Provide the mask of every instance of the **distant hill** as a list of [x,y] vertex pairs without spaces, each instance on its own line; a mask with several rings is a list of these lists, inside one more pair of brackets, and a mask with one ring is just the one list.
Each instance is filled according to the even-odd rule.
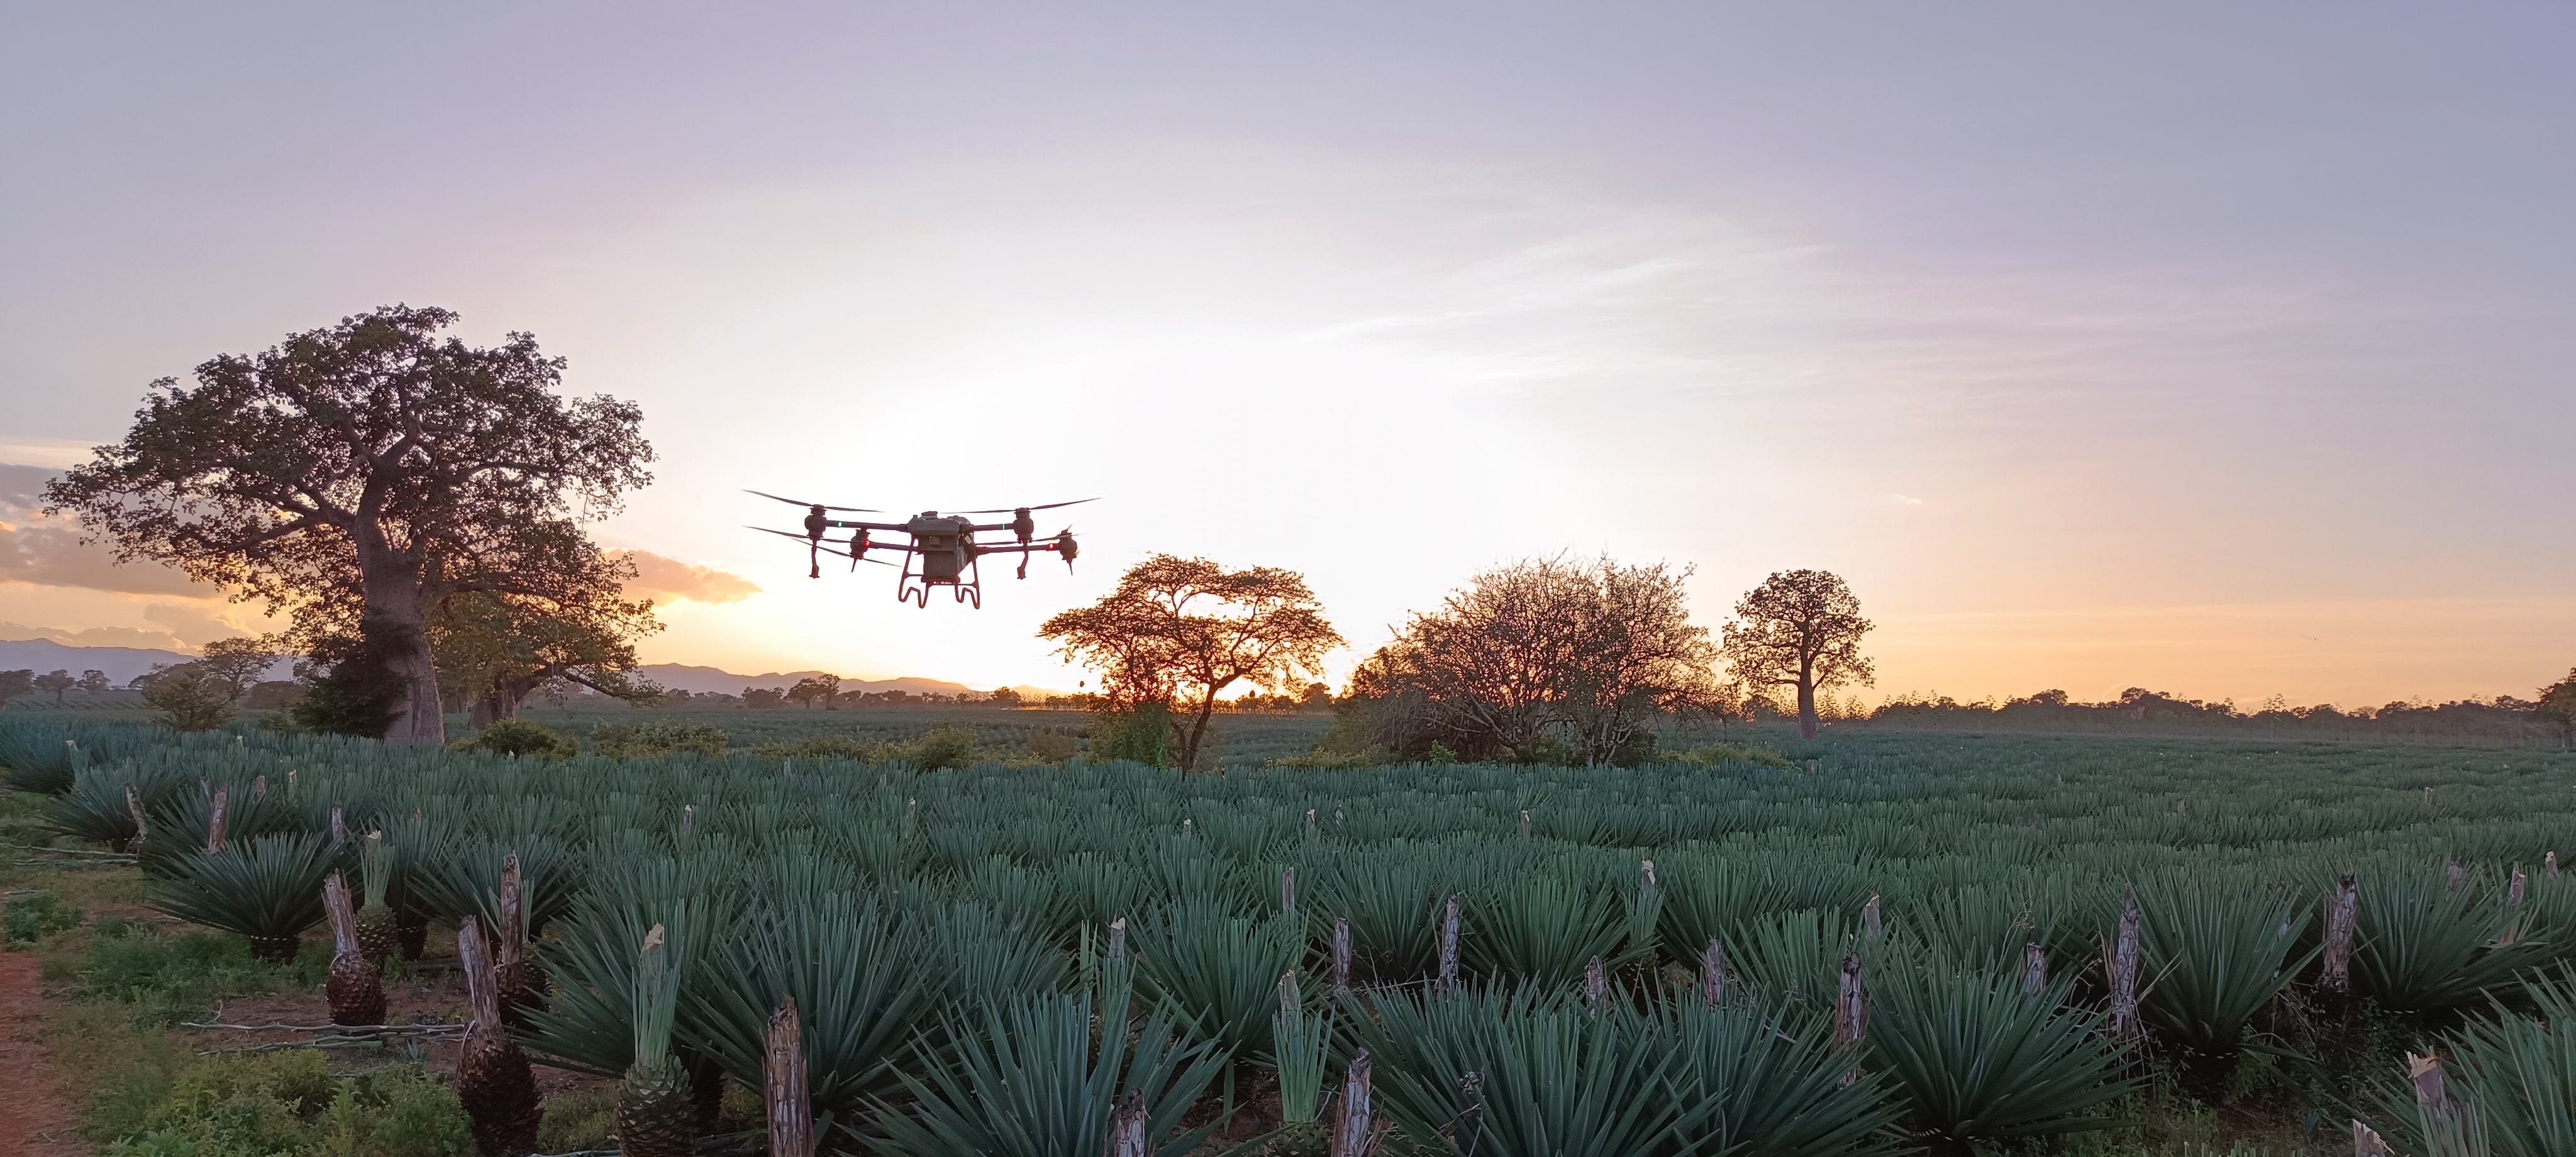
[[[76,676],[90,669],[100,670],[120,688],[133,678],[148,673],[156,665],[186,662],[194,657],[167,650],[114,647],[79,647],[46,640],[0,641],[0,670],[31,669],[40,675],[55,670],[66,670]],[[268,676],[275,679],[291,678],[291,661],[282,661]]]
[[[828,674],[817,669],[749,675],[737,674],[713,667],[676,664],[654,664],[638,667],[636,674],[669,689],[701,693],[740,694],[746,687],[786,689],[805,678]],[[881,680],[844,678],[840,685],[844,693],[899,690],[911,694],[938,694],[985,693],[994,689],[925,678],[903,677]],[[1054,693],[1034,687],[1016,688],[1024,695],[1044,695]]]

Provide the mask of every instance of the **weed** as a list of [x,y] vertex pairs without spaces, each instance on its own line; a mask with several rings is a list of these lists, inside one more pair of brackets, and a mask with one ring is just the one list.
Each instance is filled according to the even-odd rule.
[[34,943],[46,936],[78,927],[82,920],[81,910],[49,889],[16,896],[8,901],[4,916],[0,916],[0,929],[5,929],[5,941],[11,949]]

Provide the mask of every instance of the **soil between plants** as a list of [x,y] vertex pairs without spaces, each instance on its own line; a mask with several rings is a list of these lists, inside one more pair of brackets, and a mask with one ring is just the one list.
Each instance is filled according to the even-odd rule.
[[0,1152],[28,1157],[66,1157],[90,1152],[74,1133],[78,1120],[70,1105],[61,1098],[44,1043],[45,1009],[40,983],[40,962],[34,952],[0,952]]

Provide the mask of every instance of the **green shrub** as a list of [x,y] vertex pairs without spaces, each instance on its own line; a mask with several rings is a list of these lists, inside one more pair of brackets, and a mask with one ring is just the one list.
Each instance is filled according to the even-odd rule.
[[40,891],[15,897],[8,901],[4,918],[0,916],[0,928],[5,928],[5,942],[13,948],[22,944],[31,944],[47,935],[77,927],[83,918],[81,910],[50,891]]
[[886,745],[861,741],[842,735],[820,735],[789,743],[765,744],[751,748],[754,754],[763,758],[820,760],[843,759],[866,762],[880,761],[885,757]]
[[512,756],[532,756],[556,760],[578,755],[580,748],[578,742],[532,721],[516,718],[499,720],[476,736],[449,744],[449,751],[479,751]]
[[1788,771],[1802,770],[1797,764],[1778,752],[1758,747],[1740,747],[1722,743],[1695,748],[1672,757],[1673,761],[1697,764],[1714,768],[1724,763],[1740,763],[1771,767]]
[[659,723],[639,726],[604,724],[593,726],[589,738],[594,753],[616,759],[659,758],[682,753],[722,755],[729,749],[730,739],[726,732],[712,725]]
[[1096,762],[1129,761],[1152,767],[1169,767],[1172,759],[1172,728],[1168,709],[1156,704],[1147,704],[1128,711],[1099,713],[1090,724],[1089,749],[1091,759]]
[[1058,731],[1049,730],[1032,733],[1026,742],[1027,755],[1041,763],[1058,764],[1072,758],[1082,750],[1082,741],[1079,736]]
[[296,960],[280,964],[255,960],[246,937],[196,930],[161,936],[151,924],[101,917],[79,978],[82,997],[126,1004],[137,1026],[160,1027],[209,1012],[219,1000],[321,983],[328,959],[318,944]]
[[179,1071],[157,1102],[100,1113],[92,1131],[105,1133],[105,1153],[112,1157],[315,1157],[367,1154],[373,1157],[461,1157],[472,1145],[467,1121],[448,1085],[417,1065],[398,1065],[334,1080],[319,1050],[300,1049],[273,1053],[215,1057]]
[[975,761],[977,733],[971,728],[955,724],[943,724],[934,728],[915,742],[906,746],[903,761],[923,771],[931,771],[971,766]]

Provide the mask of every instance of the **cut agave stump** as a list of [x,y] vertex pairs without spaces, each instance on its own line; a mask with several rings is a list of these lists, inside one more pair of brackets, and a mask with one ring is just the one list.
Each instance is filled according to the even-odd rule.
[[525,958],[525,923],[519,859],[514,853],[505,857],[499,885],[498,904],[500,925],[495,976],[504,1022],[514,1028],[525,1025],[529,1009],[543,1007],[547,978],[540,967]]
[[528,1061],[501,1026],[497,994],[491,975],[489,955],[476,920],[470,916],[462,922],[459,935],[460,963],[467,977],[471,1021],[453,1082],[460,1102],[470,1117],[477,1150],[486,1157],[522,1157],[535,1151],[541,1106]]
[[325,882],[325,907],[332,926],[335,950],[325,986],[333,1024],[351,1026],[383,1025],[387,1002],[378,968],[367,960],[359,948],[356,916],[352,910],[348,888],[341,873],[333,872]]

